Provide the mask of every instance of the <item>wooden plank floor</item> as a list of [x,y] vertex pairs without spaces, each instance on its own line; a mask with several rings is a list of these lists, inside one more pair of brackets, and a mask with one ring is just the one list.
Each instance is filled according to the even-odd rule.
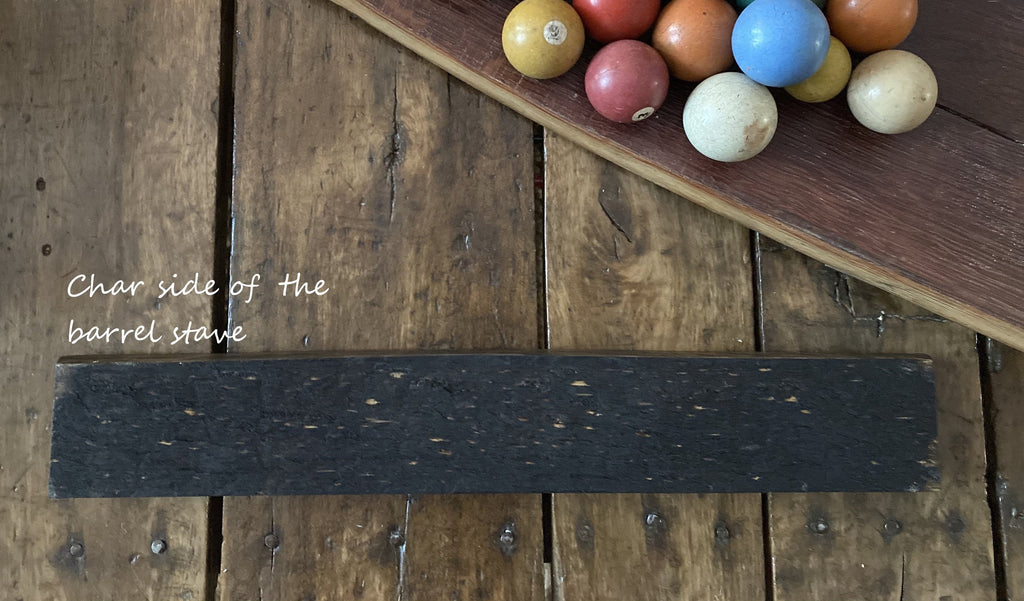
[[[0,9],[0,296],[0,599],[296,600],[375,599],[624,599],[999,601],[1024,598],[1024,392],[1024,356],[826,267],[638,178],[517,116],[391,42],[327,0],[281,3],[153,2],[56,4],[14,0]],[[929,353],[936,357],[943,484],[939,493],[910,494],[410,496],[53,501],[46,494],[53,364],[61,354],[113,353],[546,348],[565,350],[669,350]],[[67,285],[76,274],[147,282],[136,296],[69,297]],[[152,323],[162,340],[69,342],[70,320],[81,326],[126,327]],[[194,325],[242,327],[244,340],[173,344],[172,328]],[[192,278],[217,280],[220,294],[158,298],[157,282]],[[329,293],[285,297],[277,282],[300,271],[305,281],[325,280]],[[262,275],[251,301],[228,286]]]

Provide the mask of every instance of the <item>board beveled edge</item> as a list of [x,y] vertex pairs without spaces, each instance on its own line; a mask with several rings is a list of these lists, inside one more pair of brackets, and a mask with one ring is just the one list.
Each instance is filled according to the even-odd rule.
[[553,131],[605,159],[659,186],[746,227],[764,234],[806,255],[895,295],[911,301],[930,311],[964,325],[979,333],[1024,351],[1024,327],[980,310],[976,307],[917,282],[893,270],[882,267],[849,251],[831,245],[815,235],[739,203],[702,185],[672,173],[617,145],[595,136],[547,111],[543,107],[509,91],[498,82],[468,67],[439,48],[413,33],[389,16],[375,9],[364,0],[331,0],[391,39],[474,88],[527,118]]

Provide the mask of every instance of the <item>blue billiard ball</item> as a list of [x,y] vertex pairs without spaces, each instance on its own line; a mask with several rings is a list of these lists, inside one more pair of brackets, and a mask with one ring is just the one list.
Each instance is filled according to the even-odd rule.
[[813,75],[823,64],[829,48],[829,27],[824,14],[811,0],[755,0],[739,14],[731,38],[733,54],[737,64],[744,73],[757,82],[770,87],[782,87],[797,84]]

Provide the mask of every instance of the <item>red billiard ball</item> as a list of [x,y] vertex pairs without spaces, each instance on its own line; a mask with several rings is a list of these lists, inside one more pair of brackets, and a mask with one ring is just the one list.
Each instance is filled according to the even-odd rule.
[[583,21],[587,35],[597,41],[605,44],[622,39],[636,39],[643,35],[654,23],[659,13],[661,6],[660,0],[574,0],[573,5]]
[[655,49],[645,43],[634,40],[620,40],[605,46],[593,58],[586,72],[585,87],[587,96],[592,106],[603,116],[616,122],[629,123],[643,120],[651,116],[663,103],[667,95],[669,84],[669,73],[665,61]]

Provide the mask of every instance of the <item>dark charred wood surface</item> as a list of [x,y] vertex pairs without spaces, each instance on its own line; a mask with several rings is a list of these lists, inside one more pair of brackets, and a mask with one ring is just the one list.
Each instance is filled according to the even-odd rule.
[[917,358],[818,358],[513,355],[426,355],[275,359],[66,363],[58,366],[50,490],[54,497],[413,493],[853,491],[921,490],[935,473],[928,460],[935,435],[934,386],[930,360]]

